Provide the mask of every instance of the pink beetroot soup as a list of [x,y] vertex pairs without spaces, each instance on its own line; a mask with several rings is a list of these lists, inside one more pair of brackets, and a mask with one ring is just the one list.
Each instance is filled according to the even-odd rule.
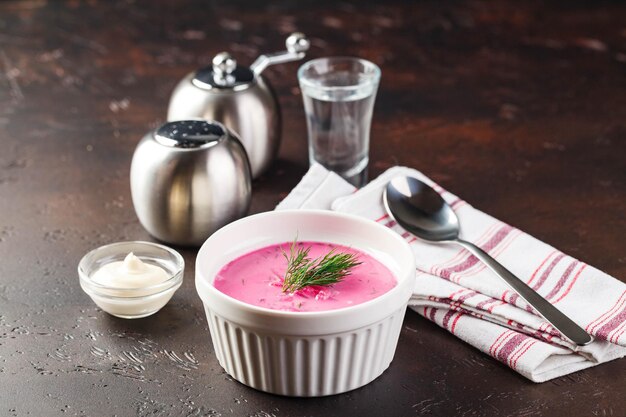
[[299,246],[310,247],[309,258],[314,259],[324,255],[334,248],[338,252],[351,253],[356,254],[360,264],[352,269],[350,274],[338,283],[326,286],[310,286],[293,293],[283,293],[282,284],[287,262],[281,249],[288,253],[292,242],[268,246],[245,254],[225,265],[218,273],[213,284],[218,290],[240,301],[257,306],[277,310],[306,312],[332,310],[360,304],[380,296],[396,286],[397,282],[393,274],[388,268],[371,256],[355,249],[340,245],[318,242],[298,242]]

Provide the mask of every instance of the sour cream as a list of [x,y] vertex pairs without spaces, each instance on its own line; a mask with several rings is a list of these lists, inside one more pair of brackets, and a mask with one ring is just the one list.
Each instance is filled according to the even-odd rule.
[[125,288],[130,289],[147,287],[161,283],[169,279],[168,273],[162,268],[158,266],[146,263],[132,253],[132,252],[127,255],[123,261],[115,261],[104,265],[92,275],[92,280],[96,283],[109,287],[116,288]]

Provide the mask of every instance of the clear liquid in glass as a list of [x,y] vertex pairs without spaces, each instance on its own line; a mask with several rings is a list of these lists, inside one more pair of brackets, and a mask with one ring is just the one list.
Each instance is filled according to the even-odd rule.
[[346,88],[332,89],[317,89],[313,87],[303,86],[303,97],[308,129],[310,163],[317,162],[328,169],[337,173],[352,184],[358,187],[366,184],[369,149],[369,139],[371,122],[377,86],[372,84],[358,85],[361,74],[347,71],[335,71],[312,81],[322,86],[351,86]]

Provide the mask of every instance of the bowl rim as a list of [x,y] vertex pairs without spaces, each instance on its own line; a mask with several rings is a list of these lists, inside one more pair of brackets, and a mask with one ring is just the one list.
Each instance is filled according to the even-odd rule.
[[[77,267],[80,283],[87,287],[82,290],[88,290],[96,295],[112,299],[140,299],[165,292],[171,288],[182,283],[185,265],[184,259],[179,252],[167,246],[158,243],[145,241],[120,241],[100,246],[91,250],[84,255],[79,262]],[[119,287],[103,285],[96,282],[87,274],[86,269],[88,258],[99,252],[119,246],[130,244],[140,246],[154,247],[165,250],[174,257],[176,264],[176,270],[164,281],[157,284],[141,287]],[[123,295],[124,292],[130,293],[139,291],[151,291],[147,294],[141,295]],[[120,295],[107,294],[106,291],[114,291],[120,293]]]
[[[301,86],[312,89],[325,92],[333,92],[350,91],[360,88],[376,86],[380,83],[381,73],[380,67],[372,61],[354,56],[344,55],[338,55],[336,56],[318,57],[305,62],[300,66],[297,72],[297,77]],[[372,72],[368,75],[368,79],[363,82],[342,86],[322,86],[314,83],[304,75],[305,71],[316,64],[324,62],[330,62],[332,61],[339,62],[337,61],[359,63]]]
[[[259,213],[242,218],[223,227],[206,240],[200,249],[196,258],[195,279],[196,289],[204,304],[206,298],[201,294],[200,289],[206,290],[214,297],[237,308],[242,311],[266,317],[291,319],[298,318],[330,318],[343,315],[347,312],[352,313],[370,310],[372,306],[393,297],[403,288],[402,283],[410,278],[406,278],[408,270],[415,270],[415,261],[409,245],[404,238],[387,227],[368,219],[351,214],[319,209],[291,209],[287,210],[270,211]],[[406,271],[403,265],[399,265],[401,270],[396,273],[392,271],[397,281],[397,285],[379,296],[365,302],[336,309],[317,311],[292,311],[271,309],[246,303],[228,295],[220,291],[212,285],[212,281],[203,274],[199,264],[203,253],[208,246],[208,242],[218,238],[222,235],[228,233],[241,222],[253,221],[267,217],[279,216],[284,215],[322,215],[343,218],[348,221],[360,223],[365,227],[374,228],[396,240],[404,249],[408,257]],[[359,250],[364,250],[356,246],[354,247]],[[222,264],[220,268],[226,265]]]

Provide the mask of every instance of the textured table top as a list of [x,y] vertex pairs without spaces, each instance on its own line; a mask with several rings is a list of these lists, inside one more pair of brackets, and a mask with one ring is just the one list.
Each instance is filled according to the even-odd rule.
[[[626,360],[619,360],[537,386],[412,312],[407,313],[394,362],[382,376],[362,389],[329,398],[295,399],[264,394],[241,385],[225,374],[215,359],[202,306],[193,286],[195,249],[181,249],[187,262],[185,282],[168,305],[154,317],[132,321],[113,318],[99,310],[79,288],[76,265],[85,252],[102,244],[122,240],[151,239],[137,222],[130,199],[129,164],[135,145],[146,132],[163,122],[170,92],[181,77],[208,62],[220,50],[230,50],[242,63],[251,63],[259,53],[280,50],[288,32],[304,31],[313,41],[309,56],[356,55],[376,62],[383,74],[373,120],[370,171],[371,178],[395,164],[414,166],[477,207],[622,280],[626,280],[624,247],[626,194],[626,5],[608,1],[595,5],[564,1],[540,3],[498,2],[330,2],[177,1],[59,2],[30,0],[0,2],[0,408],[0,415],[109,415],[254,416],[329,415],[450,416],[621,415],[626,408]],[[306,128],[296,76],[297,63],[271,67],[265,72],[276,89],[283,109],[283,142],[273,170],[253,184],[252,212],[271,210],[307,171]]]

